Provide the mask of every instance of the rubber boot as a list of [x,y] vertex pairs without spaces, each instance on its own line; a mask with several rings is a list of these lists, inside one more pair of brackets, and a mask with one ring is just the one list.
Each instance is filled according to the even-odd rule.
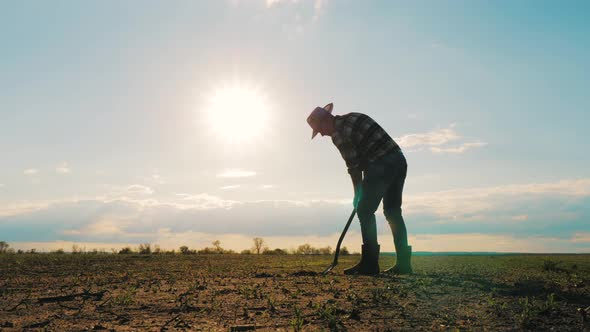
[[379,245],[375,245],[371,246],[367,245],[362,246],[361,260],[359,263],[351,268],[343,270],[345,275],[374,275],[379,274],[380,271],[378,263],[380,247]]
[[384,271],[385,273],[398,274],[409,274],[413,273],[411,265],[411,261],[412,247],[407,245],[404,249],[396,253],[396,263],[393,267],[388,269]]

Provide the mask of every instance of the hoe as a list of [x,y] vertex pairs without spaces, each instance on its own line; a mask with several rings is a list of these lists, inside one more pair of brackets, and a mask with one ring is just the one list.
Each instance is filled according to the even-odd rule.
[[356,213],[356,209],[353,209],[353,210],[344,228],[336,246],[334,259],[331,265],[326,268],[322,273],[322,274],[326,274],[330,272],[338,263],[338,259],[340,251],[341,244],[352,221],[353,220]]

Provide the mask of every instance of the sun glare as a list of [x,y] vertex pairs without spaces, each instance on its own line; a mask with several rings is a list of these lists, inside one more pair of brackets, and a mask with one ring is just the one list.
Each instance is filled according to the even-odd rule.
[[208,104],[206,107],[206,113],[210,129],[229,143],[234,143],[238,144],[249,143],[262,136],[268,128],[269,116],[269,107],[266,100],[259,90],[252,87],[236,83],[236,84],[224,86],[214,91],[212,95],[208,98]]

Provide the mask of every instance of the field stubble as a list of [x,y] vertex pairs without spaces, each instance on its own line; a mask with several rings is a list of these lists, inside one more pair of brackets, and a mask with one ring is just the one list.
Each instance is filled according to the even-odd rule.
[[[456,256],[414,257],[414,274],[409,276],[343,276],[342,269],[355,263],[359,256],[342,256],[339,266],[327,277],[317,274],[331,262],[332,256],[262,255],[168,255],[24,254],[0,256],[0,330],[38,329],[59,331],[68,330],[160,331],[191,330],[247,331],[252,330],[314,331],[318,330],[389,331],[439,330],[446,331],[483,330],[494,331],[535,330],[584,331],[589,329],[590,311],[590,255]],[[381,268],[392,266],[395,257],[380,257]]]

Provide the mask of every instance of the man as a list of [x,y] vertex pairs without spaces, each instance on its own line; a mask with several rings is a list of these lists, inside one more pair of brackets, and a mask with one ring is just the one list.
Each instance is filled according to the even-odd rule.
[[403,187],[407,171],[407,164],[404,156],[396,142],[370,117],[361,113],[350,113],[338,116],[332,115],[333,104],[331,103],[323,107],[316,107],[307,118],[307,122],[313,128],[312,139],[319,133],[323,136],[331,136],[332,142],[336,145],[346,163],[354,188],[354,195],[353,204],[360,222],[363,243],[361,261],[353,267],[345,270],[345,274],[375,275],[380,272],[378,262],[380,246],[377,241],[377,236],[375,212],[383,199],[384,213],[392,232],[397,257],[395,266],[385,271],[389,273],[404,274],[412,273],[411,262],[411,248],[407,242],[407,232],[401,211]]

